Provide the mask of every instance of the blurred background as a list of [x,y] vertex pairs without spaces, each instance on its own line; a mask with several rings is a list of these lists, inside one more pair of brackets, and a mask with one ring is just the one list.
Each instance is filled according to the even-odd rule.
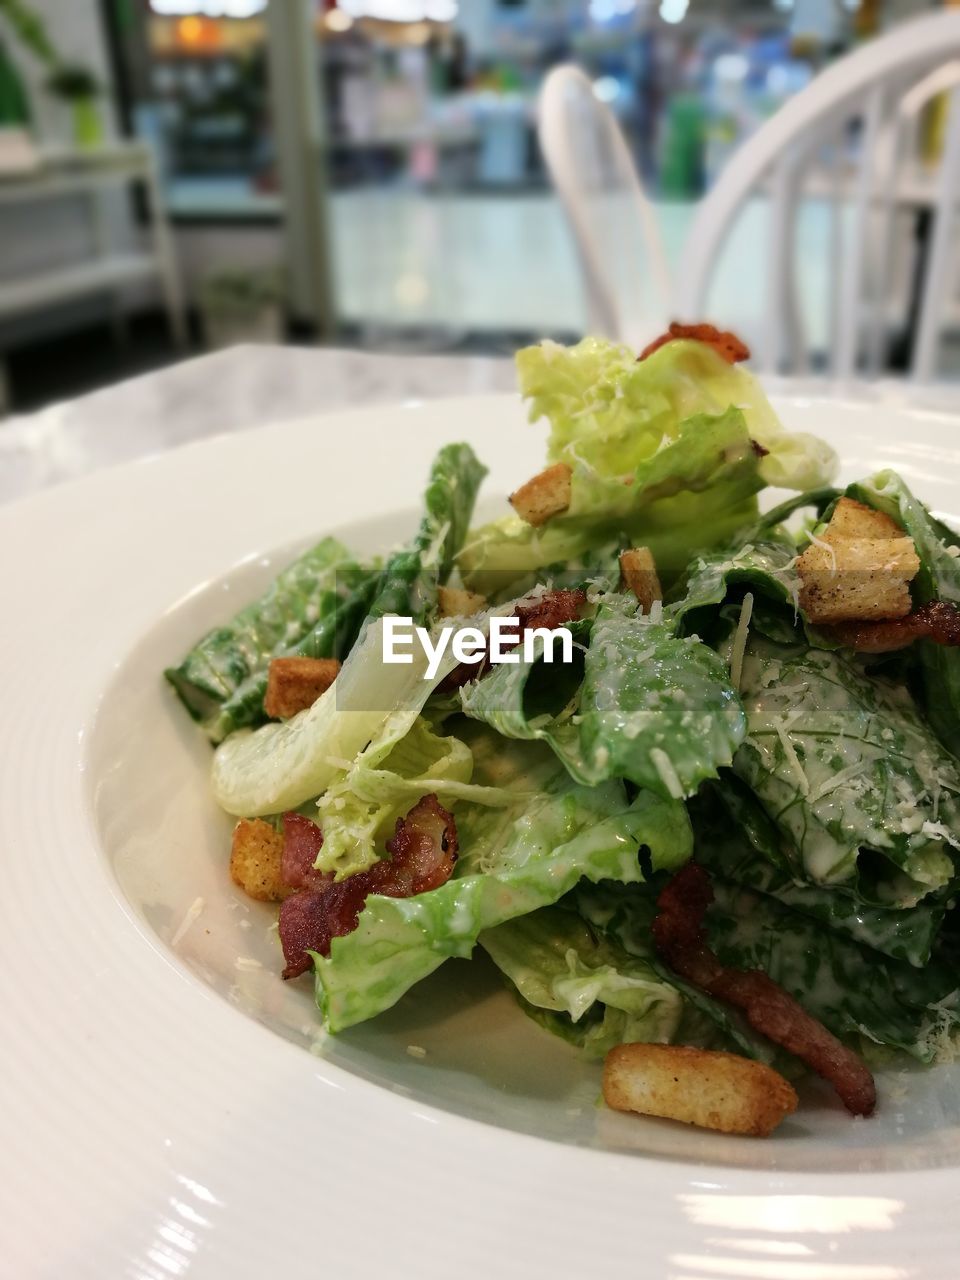
[[[560,62],[579,64],[620,125],[650,201],[670,269],[677,270],[697,204],[760,124],[844,53],[934,6],[905,0],[0,0],[0,352],[7,409],[27,411],[199,351],[245,341],[319,342],[387,351],[503,353],[541,334],[572,341],[588,328],[588,309],[575,247],[537,145],[536,100],[545,73]],[[736,325],[742,296],[763,289],[763,265],[746,232],[719,281],[718,313]],[[829,227],[814,217],[800,238],[812,280],[827,270]],[[917,145],[936,148],[936,120],[931,114]]]

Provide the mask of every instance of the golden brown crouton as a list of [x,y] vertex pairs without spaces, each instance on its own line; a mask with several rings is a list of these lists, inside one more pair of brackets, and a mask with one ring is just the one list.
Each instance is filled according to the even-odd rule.
[[571,486],[572,468],[564,463],[558,463],[547,468],[523,485],[510,496],[509,501],[519,516],[527,523],[534,526],[540,526],[553,516],[561,513],[569,507],[571,499]]
[[893,619],[906,616],[911,608],[909,584],[921,566],[911,538],[847,538],[825,545],[822,540],[811,544],[799,559],[797,566],[802,585],[799,594],[799,603],[809,621],[823,624],[849,621]]
[[463,589],[440,586],[438,590],[438,600],[441,617],[471,617],[488,606],[486,597],[478,593]]
[[797,1094],[790,1084],[769,1066],[730,1053],[679,1046],[635,1043],[619,1045],[607,1054],[603,1075],[604,1102],[613,1109],[672,1119],[722,1132],[767,1137],[798,1105]]
[[291,657],[274,659],[270,662],[264,706],[267,715],[272,718],[285,719],[312,705],[333,683],[341,665],[337,659],[319,659]]
[[641,605],[645,613],[649,613],[654,602],[662,600],[662,589],[657,573],[653,556],[648,547],[639,547],[622,552],[619,559],[622,582],[628,590],[632,591]]
[[883,539],[902,538],[905,532],[893,519],[885,514],[847,497],[843,497],[838,500],[826,530],[820,539],[832,544],[839,540],[852,538]]
[[230,863],[231,879],[251,897],[260,901],[280,901],[294,891],[281,881],[281,865],[284,842],[284,836],[263,819],[242,819],[234,829]]

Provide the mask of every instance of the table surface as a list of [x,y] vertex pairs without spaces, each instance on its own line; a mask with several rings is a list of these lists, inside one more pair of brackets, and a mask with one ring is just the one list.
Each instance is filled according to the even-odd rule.
[[[485,356],[383,355],[333,349],[245,346],[189,360],[33,414],[0,420],[0,503],[117,463],[159,453],[204,438],[353,406],[398,404],[421,399],[512,391],[516,385],[512,360]],[[892,382],[838,386],[820,381],[766,380],[769,389],[783,393],[810,394],[834,393],[849,398],[880,400],[960,413],[960,385],[942,384],[926,388]]]

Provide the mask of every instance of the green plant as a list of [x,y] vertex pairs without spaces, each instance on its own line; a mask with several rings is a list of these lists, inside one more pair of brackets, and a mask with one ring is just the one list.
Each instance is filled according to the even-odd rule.
[[20,0],[0,0],[0,15],[5,17],[11,28],[23,45],[33,53],[39,61],[53,69],[59,65],[59,56],[49,36],[44,20]]
[[92,98],[101,92],[101,85],[93,73],[81,65],[75,64],[62,64],[57,66],[47,81],[47,88],[52,94],[65,100],[72,101]]
[[276,303],[282,298],[283,292],[281,271],[277,268],[267,268],[260,270],[225,269],[210,273],[203,281],[200,290],[201,307],[210,315],[225,315],[254,311],[266,305]]

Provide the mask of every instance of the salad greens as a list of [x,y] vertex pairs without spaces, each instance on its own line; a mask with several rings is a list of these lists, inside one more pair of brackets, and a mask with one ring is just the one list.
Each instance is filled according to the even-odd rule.
[[564,775],[557,775],[536,800],[524,799],[507,815],[487,810],[472,810],[457,827],[464,848],[455,877],[431,892],[406,898],[370,897],[355,930],[333,940],[329,957],[314,955],[318,1002],[328,1027],[335,1031],[366,1019],[391,1006],[410,987],[452,956],[469,957],[482,932],[555,902],[583,878],[595,880],[613,878],[627,882],[643,877],[640,850],[653,868],[673,868],[688,860],[692,846],[690,826],[681,806],[641,791],[630,801],[621,782],[609,782],[595,788],[580,787]]
[[546,907],[484,932],[480,943],[512,985],[529,1014],[555,1033],[584,1049],[591,1057],[601,1057],[617,1044],[635,1041],[669,1042],[676,1036],[683,1013],[683,998],[671,983],[662,979],[647,960],[634,957],[606,937],[598,937],[577,911],[558,907]]
[[437,587],[446,582],[468,529],[478,489],[487,471],[467,445],[456,444],[443,447],[433,465],[424,498],[425,514],[411,545],[392,554],[383,567],[360,567],[340,543],[328,537],[285,571],[260,601],[241,612],[228,626],[211,631],[167,676],[194,717],[200,720],[213,742],[219,742],[236,730],[265,721],[263,706],[269,663],[273,657],[343,658],[351,651],[366,620],[393,614],[409,615],[421,622],[436,608]]
[[[304,552],[260,599],[205,636],[166,677],[213,742],[214,798],[231,815],[272,821],[292,809],[317,823],[316,900],[369,883],[347,924],[309,944],[319,1010],[328,1029],[339,1032],[388,1008],[447,959],[485,950],[528,1015],[592,1057],[632,1040],[722,1046],[795,1072],[798,1065],[728,1007],[671,971],[655,951],[652,932],[660,889],[691,856],[709,872],[716,896],[707,914],[707,940],[724,965],[763,969],[839,1037],[931,1062],[949,1054],[960,1027],[954,920],[960,844],[960,651],[925,639],[894,654],[858,653],[804,614],[801,553],[813,541],[822,545],[836,502],[833,452],[819,440],[785,430],[753,377],[699,340],[673,340],[639,363],[630,350],[596,338],[566,349],[548,341],[520,352],[516,363],[532,420],[548,420],[547,461],[571,467],[570,505],[537,528],[512,515],[471,530],[474,502],[485,470],[466,443],[444,447],[430,470],[421,523],[407,545],[366,566],[333,537]],[[482,593],[466,620],[488,642],[495,619],[542,608],[566,594],[573,661],[550,656],[542,633],[501,661],[464,669],[450,647],[434,673],[416,645],[406,665],[383,662],[384,619],[398,614],[438,635],[444,586]],[[960,605],[960,538],[929,512],[889,470],[850,486],[845,495],[892,518],[914,542],[922,567],[910,587],[915,605]],[[427,795],[447,812],[445,873],[418,893],[376,876],[397,862],[408,817]],[[342,659],[334,685],[289,720],[268,720],[263,700],[272,659],[284,656]],[[652,552],[665,596],[646,609],[619,582],[618,553],[641,545]],[[763,516],[757,498],[769,484],[799,491]]]
[[271,657],[303,647],[305,638],[322,630],[325,638],[310,656],[325,657],[336,655],[334,618],[353,600],[354,593],[369,577],[341,542],[328,536],[283,571],[259,601],[242,610],[232,621],[209,632],[176,668],[169,668],[166,675],[188,710],[215,742],[255,719],[254,707],[248,705],[244,690],[265,673]]

